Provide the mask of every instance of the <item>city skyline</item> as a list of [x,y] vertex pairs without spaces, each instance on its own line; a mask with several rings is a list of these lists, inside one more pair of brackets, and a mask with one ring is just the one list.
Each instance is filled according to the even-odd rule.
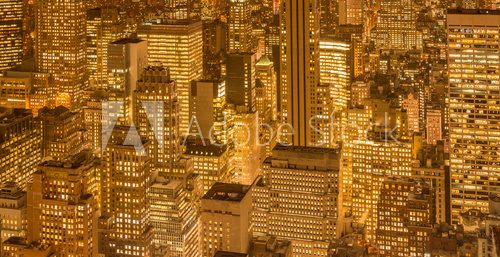
[[500,2],[496,0],[189,0],[166,1],[150,0],[0,0],[0,257],[376,257],[500,257]]

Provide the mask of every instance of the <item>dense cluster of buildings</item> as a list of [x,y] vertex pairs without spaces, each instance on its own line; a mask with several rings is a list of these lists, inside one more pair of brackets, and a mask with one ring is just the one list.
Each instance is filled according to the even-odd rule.
[[496,0],[297,0],[190,0],[168,1],[142,0],[0,0],[0,256],[140,257],[235,257],[490,256],[500,256],[500,2]]

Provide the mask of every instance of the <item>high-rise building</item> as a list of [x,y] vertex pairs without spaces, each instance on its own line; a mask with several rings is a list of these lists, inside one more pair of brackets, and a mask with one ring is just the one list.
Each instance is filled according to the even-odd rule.
[[115,41],[125,36],[125,24],[118,8],[114,7],[103,7],[92,9],[87,11],[86,26],[86,35],[87,71],[89,78],[89,86],[92,88],[107,89],[108,72],[107,68],[108,56],[108,44]]
[[58,97],[66,99],[73,106],[77,105],[82,99],[83,91],[86,85],[86,33],[85,29],[86,25],[86,0],[41,0],[36,2],[36,32],[37,36],[36,45],[36,53],[35,58],[37,71],[41,72],[48,73],[52,76],[54,82],[58,89]]
[[256,94],[255,89],[255,75],[256,54],[252,53],[231,53],[227,55],[226,63],[227,67],[226,84],[226,99],[228,103],[237,106],[245,106],[248,112],[255,112],[255,106]]
[[198,219],[196,210],[189,199],[188,192],[184,189],[184,184],[182,180],[172,180],[170,181],[156,182],[152,185],[149,194],[150,209],[151,215],[150,220],[154,230],[154,237],[153,242],[156,253],[158,248],[169,253],[173,257],[182,257],[199,256],[198,245],[199,247],[198,236]]
[[385,49],[400,50],[404,51],[422,47],[421,36],[417,30],[416,23],[417,16],[413,7],[416,1],[406,0],[382,0],[380,3],[380,9],[378,12],[378,20],[376,30],[376,46],[380,49]]
[[284,128],[283,138],[279,139],[283,142],[299,146],[314,146],[319,137],[319,133],[309,126],[309,121],[319,115],[325,115],[322,113],[318,113],[317,108],[322,102],[318,104],[317,87],[320,82],[319,53],[320,19],[318,16],[320,4],[317,0],[308,0],[294,1],[288,0],[282,2],[280,13],[281,17],[281,34],[280,38],[281,60],[280,71],[281,81],[281,118],[282,122],[289,125]]
[[230,0],[229,3],[228,30],[229,52],[247,52],[252,51],[252,33],[251,0]]
[[187,158],[192,158],[194,163],[194,172],[200,174],[203,188],[202,191],[204,195],[216,182],[229,182],[229,176],[228,170],[229,162],[229,153],[228,148],[224,145],[188,145],[184,154]]
[[58,254],[66,256],[97,256],[97,237],[98,198],[93,193],[99,193],[98,182],[99,177],[98,166],[95,159],[87,152],[83,152],[61,161],[48,161],[41,164],[38,171],[33,176],[33,180],[29,183],[27,203],[28,226],[27,241],[39,241],[43,244],[52,245]]
[[223,77],[223,67],[224,55],[226,51],[227,45],[226,39],[227,37],[227,32],[226,23],[219,19],[217,20],[203,21],[203,79],[210,80],[221,80]]
[[148,155],[150,151],[150,142],[146,139],[140,137],[134,127],[124,126],[116,126],[110,137],[103,155],[101,177],[102,215],[99,220],[107,220],[107,226],[100,240],[100,253],[109,256],[152,256],[153,229],[150,223],[150,209],[148,193],[153,182],[151,159]]
[[292,242],[293,256],[327,256],[329,243],[338,236],[337,231],[338,218],[342,216],[339,187],[340,155],[340,149],[317,148],[289,146],[276,146],[271,157],[267,158],[262,165],[263,176],[257,179],[252,190],[253,206],[254,211],[252,219],[254,236],[268,235],[275,236],[280,239],[286,239]]
[[[260,88],[262,92],[260,94],[262,102],[261,101],[260,105],[256,99],[256,106],[262,106],[256,109],[259,113],[259,119],[267,121],[273,121],[277,120],[278,110],[277,106],[279,105],[277,99],[277,80],[273,62],[272,63],[266,55],[257,62],[255,67],[256,71],[256,88]],[[257,99],[260,98],[257,95]]]
[[406,110],[408,117],[408,125],[411,132],[420,132],[420,102],[418,98],[416,97],[414,93],[409,93],[402,101],[402,108]]
[[195,134],[204,139],[209,140],[214,143],[218,143],[227,144],[227,131],[225,123],[225,112],[226,104],[225,81],[202,81],[194,81],[191,86],[190,105],[190,133]]
[[[7,182],[0,185],[0,227],[2,228],[0,232],[0,239],[2,243],[6,240],[11,237],[25,237],[27,217],[26,210],[26,192],[21,191],[21,190],[15,183],[11,182]],[[0,248],[0,255],[2,250]]]
[[339,8],[339,21],[340,25],[363,25],[366,18],[364,15],[366,13],[364,12],[365,6],[364,6],[366,2],[362,0],[341,0],[338,2]]
[[133,120],[133,93],[137,86],[137,82],[140,78],[143,70],[148,64],[148,54],[147,50],[148,42],[137,38],[123,38],[108,44],[108,59],[107,63],[108,79],[109,101],[116,101],[116,107],[114,103],[113,105],[116,109],[110,107],[108,114],[113,121],[120,125],[129,125]]
[[406,178],[401,178],[391,177],[384,180],[380,190],[380,196],[377,205],[378,218],[377,235],[377,242],[379,249],[379,254],[386,256],[424,256],[428,241],[431,235],[432,230],[431,215],[431,202],[432,196],[428,186],[424,181],[416,181]]
[[16,182],[19,187],[24,190],[42,157],[41,150],[41,132],[39,126],[37,126],[30,111],[23,109],[12,109],[0,108],[0,150],[0,183],[10,182],[11,181]]
[[351,81],[351,72],[350,61],[351,47],[349,43],[344,41],[331,38],[321,38],[320,43],[319,57],[320,59],[320,83],[323,85],[329,85],[330,96],[333,100],[334,109],[338,111],[348,109],[349,95],[349,89]]
[[21,63],[23,54],[23,8],[24,2],[21,0],[2,0],[0,3],[0,73]]
[[137,33],[140,38],[148,41],[148,49],[149,63],[152,65],[162,65],[169,68],[171,77],[177,84],[180,115],[180,123],[179,127],[181,135],[188,134],[189,118],[189,102],[191,81],[200,79],[203,74],[203,52],[202,25],[202,21],[182,20],[171,21],[162,20],[158,21],[150,21],[138,26]]
[[214,184],[201,200],[200,221],[200,228],[201,249],[200,256],[207,257],[212,257],[218,251],[227,251],[241,253],[247,253],[252,236],[252,225],[251,221],[252,211],[252,200],[250,186],[235,184],[228,184],[219,182]]
[[86,141],[84,127],[83,116],[81,111],[73,112],[62,106],[52,109],[45,107],[39,111],[38,119],[42,129],[42,157],[50,157],[56,160],[63,160],[70,156],[78,153],[86,147]]
[[441,106],[441,105],[437,106],[428,106],[426,109],[426,131],[425,135],[426,135],[427,144],[437,145],[437,141],[444,139],[443,138],[443,112]]
[[134,123],[138,130],[139,134],[147,138],[152,144],[150,155],[155,166],[160,172],[172,172],[174,162],[178,159],[180,154],[179,123],[179,108],[177,98],[177,90],[176,83],[171,80],[169,69],[158,65],[157,67],[149,66],[143,70],[141,77],[137,82],[137,88],[134,92]]
[[354,141],[352,147],[352,211],[353,217],[357,222],[365,225],[365,238],[374,243],[377,226],[377,204],[383,180],[390,176],[398,176],[407,177],[411,176],[412,154],[412,144],[393,140],[383,140],[372,141],[362,140]]
[[469,209],[478,209],[486,212],[488,208],[488,194],[500,192],[500,160],[496,146],[500,144],[500,138],[495,134],[500,133],[500,117],[496,115],[500,101],[500,94],[497,88],[500,84],[498,71],[500,66],[500,47],[498,43],[500,23],[500,12],[491,10],[487,11],[475,10],[450,10],[447,17],[448,43],[448,64],[449,82],[448,86],[449,114],[450,157],[452,208],[453,221],[457,221],[459,213]]

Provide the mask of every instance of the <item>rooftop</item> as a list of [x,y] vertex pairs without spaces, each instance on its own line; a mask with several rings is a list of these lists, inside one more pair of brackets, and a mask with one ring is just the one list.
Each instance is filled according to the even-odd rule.
[[219,156],[223,155],[226,151],[227,149],[226,145],[216,145],[212,144],[204,145],[193,144],[189,144],[186,146],[186,150],[185,154],[187,155],[208,156]]
[[249,255],[242,253],[231,252],[223,251],[217,251],[214,256],[215,257],[246,257]]
[[478,9],[448,9],[448,14],[465,14],[472,15],[481,14],[500,15],[500,10],[496,10]]
[[223,183],[217,182],[210,189],[203,197],[203,199],[210,200],[227,201],[240,202],[245,196],[249,190],[250,186],[238,184]]
[[131,43],[131,44],[135,43],[139,43],[144,41],[144,40],[137,38],[124,38],[117,40],[111,43],[112,44],[127,44]]

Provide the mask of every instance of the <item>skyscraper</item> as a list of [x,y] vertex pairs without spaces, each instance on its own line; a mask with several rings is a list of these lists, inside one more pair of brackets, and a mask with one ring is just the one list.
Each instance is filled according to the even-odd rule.
[[106,228],[103,238],[99,238],[104,242],[100,253],[110,256],[152,256],[152,250],[153,230],[150,223],[150,213],[148,193],[153,182],[151,159],[148,155],[150,151],[150,142],[146,139],[140,137],[133,127],[125,126],[116,126],[110,137],[103,156],[101,177],[102,191],[102,213],[101,220],[106,220],[110,226]]
[[28,230],[27,237],[30,242],[39,240],[44,244],[52,245],[60,255],[87,256],[97,256],[97,241],[96,237],[98,206],[98,199],[94,193],[98,193],[98,166],[95,159],[87,152],[82,152],[62,161],[48,161],[41,164],[38,171],[33,176],[33,180],[29,183],[28,190],[27,212],[28,216]]
[[133,93],[144,69],[148,64],[148,42],[137,38],[123,38],[113,42],[108,45],[108,59],[107,63],[109,99],[111,101],[116,101],[116,109],[107,113],[112,116],[111,119],[121,125],[130,125],[133,120]]
[[500,102],[499,82],[500,52],[499,40],[500,34],[500,11],[456,10],[449,10],[448,15],[448,58],[449,86],[448,90],[449,104],[450,164],[451,175],[452,218],[455,223],[460,212],[474,208],[483,211],[488,211],[488,194],[500,192],[500,158],[498,154],[498,147],[500,139],[497,135],[500,131],[498,114]]
[[320,82],[319,53],[319,36],[320,30],[318,13],[320,13],[320,3],[316,0],[305,0],[295,1],[287,0],[282,2],[280,13],[281,15],[281,32],[280,38],[281,60],[280,71],[281,81],[281,118],[283,123],[289,124],[285,133],[294,134],[285,136],[280,141],[298,146],[314,146],[319,135],[309,125],[309,121],[319,115],[323,115],[323,113],[317,113],[317,87]]
[[254,232],[254,236],[268,235],[292,241],[293,256],[326,256],[330,242],[337,237],[337,226],[338,218],[342,216],[339,206],[341,206],[339,186],[340,156],[340,149],[315,148],[311,147],[276,146],[271,157],[267,158],[262,165],[263,175],[257,179],[252,190],[253,204],[254,211],[252,219]]
[[0,73],[21,63],[23,51],[23,0],[2,0],[0,3]]
[[58,88],[58,97],[68,99],[74,107],[81,99],[83,91],[86,85],[86,0],[41,0],[36,2],[36,30],[37,34],[35,59],[36,63],[36,67],[39,72],[49,73],[53,78],[54,83]]
[[107,81],[108,75],[107,67],[108,45],[113,42],[125,36],[124,30],[125,28],[123,19],[118,8],[114,7],[105,7],[88,10],[87,13],[86,29],[87,41],[86,45],[87,51],[87,70],[89,78],[89,86],[92,88],[108,89]]
[[255,100],[256,96],[255,87],[255,73],[256,55],[251,53],[231,53],[227,55],[226,63],[227,67],[226,84],[226,98],[228,103],[237,106],[245,106],[247,112],[255,112]]
[[252,237],[252,225],[251,221],[252,209],[252,200],[250,186],[237,184],[215,183],[207,193],[201,199],[200,229],[201,247],[201,256],[206,257],[214,256],[217,250],[243,253],[247,253],[249,249],[249,244]]
[[252,50],[252,30],[251,9],[251,5],[250,0],[230,0],[229,3],[228,31],[229,39],[229,52],[248,52]]
[[78,153],[86,147],[85,140],[83,117],[82,112],[72,112],[68,109],[62,106],[51,109],[46,107],[40,110],[39,117],[40,124],[42,131],[42,143],[41,148],[43,157],[50,157],[56,160],[63,160],[70,156]]
[[189,195],[185,188],[182,180],[172,180],[170,181],[157,182],[152,185],[149,195],[151,218],[151,223],[154,228],[154,237],[153,241],[155,248],[155,252],[158,252],[157,248],[164,251],[169,252],[171,257],[182,257],[199,256],[198,245],[199,247],[198,236],[198,220],[197,211],[189,200]]
[[137,88],[134,92],[134,123],[141,135],[147,138],[152,144],[151,154],[152,160],[156,167],[163,172],[171,172],[173,168],[173,163],[178,159],[180,154],[179,123],[179,112],[176,83],[171,80],[168,68],[149,66],[143,70],[141,77],[137,82]]
[[16,182],[19,187],[24,190],[42,157],[40,148],[41,142],[41,132],[39,127],[34,120],[30,111],[23,109],[12,109],[0,108],[0,149],[3,149],[0,152],[0,183],[9,182]]
[[178,97],[180,113],[180,134],[184,135],[188,133],[189,119],[189,107],[190,87],[191,81],[200,79],[203,74],[203,53],[202,30],[202,21],[177,20],[175,21],[150,21],[143,24],[138,27],[137,32],[139,37],[148,41],[148,51],[149,63],[152,65],[162,65],[170,69],[171,78],[176,81],[178,92]]
[[333,105],[336,110],[344,110],[348,107],[349,97],[349,90],[351,79],[351,69],[350,65],[351,51],[351,47],[349,43],[344,41],[330,38],[322,38],[320,41],[320,80],[321,84],[329,86],[330,96],[333,100]]
[[381,49],[406,50],[410,50],[414,48],[421,48],[421,35],[417,32],[416,23],[416,19],[417,17],[413,7],[416,1],[406,0],[382,0],[380,3],[380,9],[378,13],[378,21],[376,29],[376,46]]

